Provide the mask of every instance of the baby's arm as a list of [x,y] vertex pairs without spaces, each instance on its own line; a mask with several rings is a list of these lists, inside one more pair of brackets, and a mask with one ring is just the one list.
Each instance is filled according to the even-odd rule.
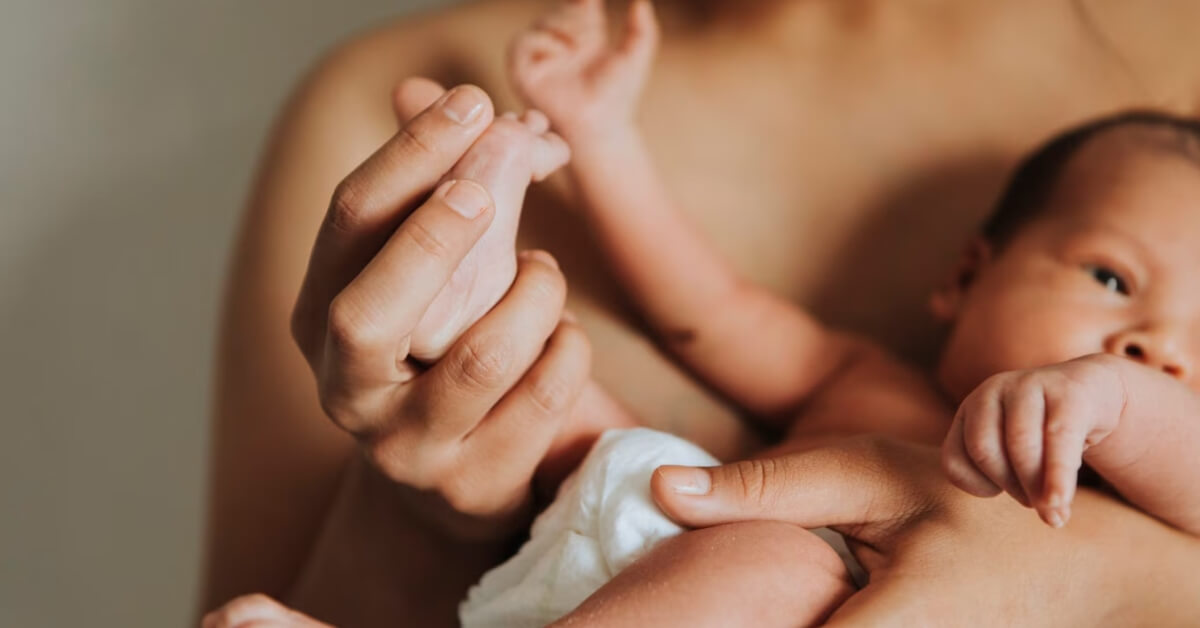
[[1045,368],[999,374],[984,382],[962,404],[946,442],[943,457],[952,480],[966,491],[984,496],[1006,490],[1023,503],[1036,508],[1044,520],[1057,527],[1068,519],[1080,463],[1086,462],[1123,497],[1145,511],[1185,531],[1200,535],[1200,457],[1195,454],[1200,442],[1200,395],[1170,376],[1126,358],[1099,353]]
[[511,62],[516,86],[532,106],[544,111],[573,150],[572,172],[583,199],[585,213],[618,278],[665,346],[699,377],[748,410],[765,417],[781,416],[856,355],[860,343],[827,330],[803,310],[740,277],[678,208],[662,182],[632,117],[652,60],[658,31],[648,2],[635,2],[630,10],[624,39],[613,46],[607,42],[603,0],[574,0],[544,19],[514,42]]

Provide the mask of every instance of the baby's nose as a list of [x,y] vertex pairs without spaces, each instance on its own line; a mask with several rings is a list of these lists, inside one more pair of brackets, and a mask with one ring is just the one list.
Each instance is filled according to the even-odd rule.
[[1111,338],[1106,348],[1107,352],[1134,360],[1152,368],[1156,368],[1175,378],[1186,381],[1191,378],[1193,370],[1191,362],[1181,348],[1179,340],[1165,327],[1133,330],[1118,334]]

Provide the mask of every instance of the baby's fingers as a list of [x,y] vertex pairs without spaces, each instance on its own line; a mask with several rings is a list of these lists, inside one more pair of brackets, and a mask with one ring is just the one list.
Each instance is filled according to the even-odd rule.
[[1004,435],[1004,426],[1008,409],[1004,406],[1007,382],[1000,380],[988,380],[967,398],[959,409],[963,424],[963,440],[967,455],[977,470],[987,477],[991,483],[1002,488],[1023,504],[1028,505],[1026,496],[1009,462]]
[[954,485],[966,492],[979,497],[991,497],[996,495],[1002,490],[975,466],[967,452],[964,440],[963,413],[960,409],[953,422],[942,447],[942,467],[947,476]]
[[1043,497],[1043,448],[1046,400],[1042,386],[1035,380],[1028,378],[1018,382],[1006,389],[1002,402],[1004,415],[1003,420],[1004,444],[1009,467],[1016,478],[1022,494],[1013,496],[1027,506],[1038,503]]
[[1043,499],[1036,504],[1039,514],[1046,523],[1057,528],[1065,524],[1070,519],[1070,507],[1076,488],[1078,473],[1082,460],[1087,432],[1087,422],[1083,420],[1086,409],[1064,402],[1049,405],[1045,427],[1044,480]]

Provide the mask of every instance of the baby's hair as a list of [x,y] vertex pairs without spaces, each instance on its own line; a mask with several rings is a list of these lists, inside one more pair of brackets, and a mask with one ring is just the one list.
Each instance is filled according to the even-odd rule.
[[1108,132],[1120,129],[1137,129],[1148,131],[1132,135],[1140,146],[1175,153],[1200,164],[1200,120],[1147,110],[1134,110],[1102,117],[1068,129],[1053,137],[1022,161],[1019,165],[982,230],[984,237],[994,245],[1000,247],[1007,243],[1015,233],[1044,208],[1069,162],[1091,139]]

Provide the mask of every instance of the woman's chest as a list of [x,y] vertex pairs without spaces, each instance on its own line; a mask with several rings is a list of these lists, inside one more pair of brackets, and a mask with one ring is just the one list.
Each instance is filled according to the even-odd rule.
[[[964,242],[986,213],[1018,155],[1057,127],[1100,111],[1139,103],[1120,80],[1112,79],[1104,60],[1046,36],[1027,46],[1053,58],[1070,57],[1069,65],[1036,63],[1000,46],[1005,36],[959,24],[923,32],[819,36],[807,50],[744,42],[726,47],[719,57],[682,45],[665,47],[643,100],[639,121],[663,179],[687,215],[707,234],[712,245],[750,278],[805,305],[830,324],[864,333],[903,355],[927,360],[937,332],[925,312],[926,295],[944,278]],[[563,180],[531,194],[522,226],[521,246],[547,248],[560,259],[571,284],[571,302],[595,343],[595,374],[651,424],[736,449],[742,432],[731,411],[667,361],[641,332],[582,223],[571,211]]]

